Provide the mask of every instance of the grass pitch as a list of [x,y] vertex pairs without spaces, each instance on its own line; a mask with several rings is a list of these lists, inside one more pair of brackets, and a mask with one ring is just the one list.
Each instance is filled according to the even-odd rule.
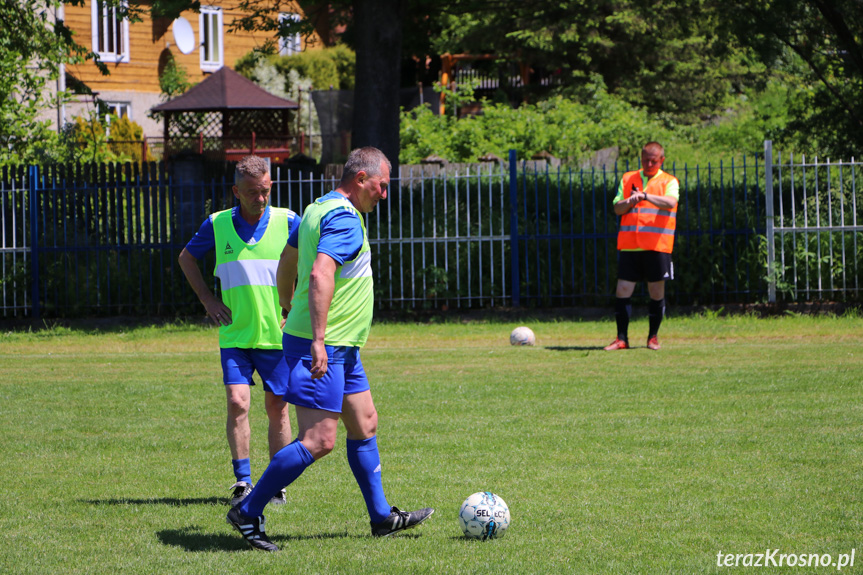
[[[288,491],[288,506],[267,509],[267,531],[283,551],[274,555],[251,551],[224,520],[232,475],[224,428],[225,411],[215,329],[181,325],[96,332],[59,328],[37,332],[0,334],[0,486],[0,573],[329,573],[719,573],[748,571],[717,565],[717,553],[755,554],[774,549],[786,554],[857,554],[842,573],[863,573],[863,320],[855,317],[757,319],[746,316],[674,318],[662,325],[663,350],[600,351],[615,335],[612,322],[529,322],[537,336],[537,348],[513,348],[507,341],[514,324],[375,325],[363,356],[380,416],[379,438],[387,499],[405,509],[434,506],[437,513],[419,529],[391,539],[371,539],[366,511],[345,459],[343,430],[332,454],[312,466]],[[513,522],[504,539],[483,543],[462,538],[456,518],[461,501],[480,489],[494,491],[509,503]],[[262,389],[253,389],[252,470],[256,479],[267,465]],[[763,572],[834,572],[837,567],[776,567]],[[631,342],[642,346],[648,325],[642,319],[631,326]]]

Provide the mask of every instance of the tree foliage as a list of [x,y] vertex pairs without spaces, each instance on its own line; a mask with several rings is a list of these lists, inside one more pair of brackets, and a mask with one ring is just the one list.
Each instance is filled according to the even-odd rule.
[[[37,159],[47,143],[56,141],[56,134],[52,133],[49,120],[40,119],[40,114],[57,106],[68,95],[48,89],[57,79],[63,64],[78,62],[95,55],[74,41],[72,33],[57,16],[60,0],[33,0],[26,2],[15,0],[0,1],[0,104],[0,163],[28,162]],[[84,0],[67,0],[66,5],[80,5]]]
[[453,116],[436,116],[425,106],[404,114],[402,120],[402,162],[407,163],[418,163],[422,158],[434,154],[450,161],[464,162],[476,161],[479,156],[490,154],[505,158],[509,149],[516,149],[519,159],[530,159],[533,154],[548,152],[570,164],[586,159],[596,150],[618,144],[622,156],[634,158],[644,141],[662,138],[667,132],[657,120],[652,120],[644,110],[633,107],[621,99],[608,95],[597,78],[590,103],[583,104],[559,96],[533,104],[525,104],[516,110],[505,104],[486,104],[482,115],[457,119]]
[[[296,12],[294,0],[241,0],[238,8],[247,15],[233,22],[232,29],[272,32],[273,39],[264,49],[274,50],[276,37],[324,31],[342,23],[350,24],[344,38],[356,49],[354,144],[378,145],[391,156],[398,156],[398,89],[402,56],[465,52],[493,53],[508,61],[528,63],[536,71],[552,71],[559,80],[555,93],[587,106],[597,77],[609,94],[668,128],[716,124],[729,113],[790,142],[795,131],[797,145],[825,153],[859,155],[863,142],[863,11],[859,0],[670,0],[660,3],[643,0],[532,0],[334,0],[328,3],[297,0],[306,17],[299,21],[278,19],[281,12]],[[62,64],[96,57],[88,49],[77,44],[66,25],[55,18],[61,0],[0,1],[0,161],[36,157],[40,143],[52,140],[47,121],[39,121],[39,112],[56,105],[46,87],[56,79]],[[119,6],[134,21],[144,14],[172,18],[187,10],[200,10],[199,0],[131,0],[125,9],[119,0],[107,0],[110,5]],[[767,90],[782,119],[770,123],[743,99]],[[83,5],[84,0],[66,0],[65,5]],[[775,88],[777,81],[789,87],[784,92]],[[739,141],[733,134],[716,140]]]
[[159,84],[162,96],[166,100],[170,99],[183,94],[194,85],[189,81],[187,72],[182,66],[178,64],[172,53],[168,52],[165,59],[166,63],[159,77]]
[[590,82],[593,75],[601,76],[610,93],[621,95],[631,104],[678,122],[692,123],[710,117],[727,104],[730,95],[742,85],[755,83],[763,77],[764,66],[752,61],[734,38],[718,31],[719,10],[704,0],[670,0],[661,4],[639,0],[577,0],[569,2],[538,0],[531,2],[489,2],[486,10],[476,10],[477,0],[451,0],[449,12],[440,19],[440,31],[432,38],[431,49],[438,53],[494,54],[501,58],[526,63],[536,70],[554,71],[560,81],[559,92],[577,98],[579,89]]
[[[353,89],[355,78],[355,55],[351,49],[342,44],[322,50],[306,51],[290,55],[269,55],[259,52],[251,52],[243,56],[236,64],[236,71],[261,84],[262,78],[255,76],[255,70],[264,67],[271,67],[282,76],[282,82],[286,81],[291,70],[295,70],[299,76],[310,80],[314,89]],[[291,90],[291,86],[281,86],[279,91]]]
[[[448,53],[493,53],[503,60],[525,63],[538,72],[553,72],[558,80],[555,93],[585,104],[595,77],[600,77],[608,92],[670,127],[697,126],[737,112],[743,99],[765,90],[770,82],[784,81],[797,92],[787,101],[794,118],[778,135],[787,138],[789,128],[801,133],[817,133],[817,137],[797,143],[837,152],[859,151],[863,140],[863,15],[859,0],[802,0],[796,3],[773,0],[670,0],[660,3],[643,0],[531,0],[337,0],[327,3],[298,0],[307,17],[301,21],[279,20],[278,13],[294,10],[288,0],[242,0],[240,7],[248,15],[234,23],[236,29],[270,31],[273,36],[312,32],[343,23],[349,24],[344,38],[357,51],[357,119],[354,141],[392,147],[392,131],[398,122],[391,109],[398,96],[400,59],[393,52],[418,56]],[[152,9],[170,17],[200,4],[186,0],[153,0]],[[359,22],[365,13],[374,15],[369,22]],[[386,27],[374,18],[388,18]]]
[[723,27],[758,54],[761,60],[774,67],[780,67],[794,74],[794,81],[805,89],[792,110],[795,118],[790,127],[800,136],[799,144],[826,153],[859,156],[863,147],[863,4],[858,0],[803,0],[792,2],[773,0],[732,0],[722,22]]
[[755,96],[741,101],[720,120],[703,125],[691,126],[676,125],[670,127],[643,108],[633,106],[621,97],[607,93],[600,77],[595,76],[581,99],[558,96],[514,109],[510,105],[485,102],[482,115],[457,118],[453,115],[438,116],[425,106],[402,114],[401,131],[401,163],[414,164],[433,154],[452,162],[476,162],[479,157],[490,154],[505,158],[510,149],[516,150],[519,160],[527,160],[536,154],[547,152],[563,161],[567,166],[578,166],[589,160],[595,151],[615,147],[619,158],[635,161],[644,142],[658,139],[665,147],[669,165],[705,165],[760,152],[765,138],[776,139],[789,124],[788,109],[798,93],[779,83],[771,83]]

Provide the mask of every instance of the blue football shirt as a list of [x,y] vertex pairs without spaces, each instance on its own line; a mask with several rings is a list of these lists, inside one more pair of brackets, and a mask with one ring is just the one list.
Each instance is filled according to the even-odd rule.
[[[333,258],[339,266],[356,258],[362,248],[364,239],[361,223],[353,211],[343,210],[334,210],[325,215],[321,221],[320,227],[321,233],[317,251]],[[295,359],[311,360],[310,347],[312,340],[284,334],[283,345],[285,357]],[[331,346],[326,346],[329,363],[355,363],[360,348],[345,346]],[[298,232],[292,232],[287,243],[298,249]],[[322,198],[332,199],[345,198],[339,192],[331,191]]]
[[[268,204],[261,219],[255,224],[249,224],[240,214],[239,206],[232,207],[232,221],[235,229],[241,240],[249,244],[254,244],[262,238],[270,219],[270,207]],[[186,251],[196,259],[201,259],[211,250],[215,249],[215,236],[212,221],[207,217],[196,233],[186,245]],[[299,227],[300,219],[293,211],[289,213],[289,233],[294,234]]]

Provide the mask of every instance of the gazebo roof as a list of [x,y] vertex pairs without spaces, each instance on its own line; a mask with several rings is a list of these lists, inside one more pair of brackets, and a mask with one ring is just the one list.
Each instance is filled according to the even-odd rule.
[[224,65],[222,68],[182,95],[154,107],[152,111],[167,112],[192,112],[263,109],[299,109],[296,102],[272,95],[248,79]]

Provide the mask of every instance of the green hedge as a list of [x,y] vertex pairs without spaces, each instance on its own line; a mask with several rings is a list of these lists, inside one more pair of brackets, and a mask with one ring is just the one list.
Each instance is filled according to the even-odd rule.
[[788,103],[794,96],[793,90],[772,83],[762,92],[738,98],[737,105],[721,117],[713,118],[700,125],[679,125],[650,114],[609,93],[598,82],[578,100],[558,96],[533,104],[524,104],[515,110],[507,104],[484,101],[481,114],[457,119],[451,106],[447,115],[439,116],[426,107],[403,112],[401,119],[401,147],[400,162],[411,165],[433,154],[452,162],[471,162],[488,153],[504,158],[510,149],[517,150],[519,159],[528,159],[538,152],[548,152],[570,165],[577,165],[602,149],[616,146],[622,159],[637,159],[641,146],[648,141],[657,140],[666,147],[667,166],[718,165],[718,161],[763,152],[763,140],[768,139],[787,150],[793,150],[780,139],[789,120]]

